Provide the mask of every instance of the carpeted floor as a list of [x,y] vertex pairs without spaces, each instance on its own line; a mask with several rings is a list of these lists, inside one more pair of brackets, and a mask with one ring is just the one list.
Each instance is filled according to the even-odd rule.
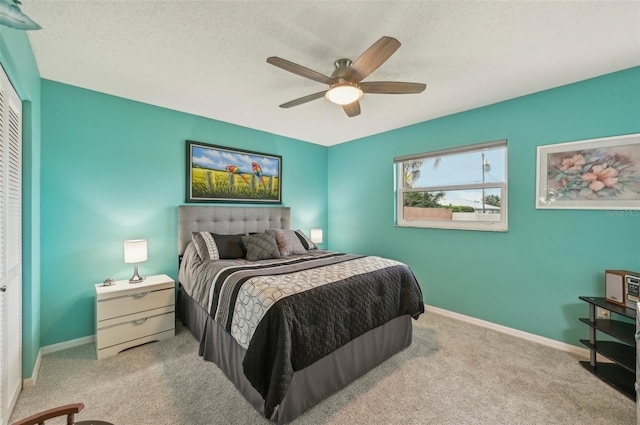
[[[631,425],[636,424],[636,404],[583,369],[572,355],[547,347],[429,312],[414,322],[414,336],[412,345],[341,391],[322,402],[297,419],[293,424],[432,424],[436,425],[485,424]],[[244,399],[213,363],[203,361],[197,354],[198,343],[186,329],[178,326],[176,338],[138,347],[100,361],[96,360],[93,343],[43,356],[37,386],[23,390],[10,421],[62,404],[83,402],[86,406],[76,420],[103,420],[119,425],[156,425],[269,424]],[[52,425],[66,423],[61,419],[46,422]]]

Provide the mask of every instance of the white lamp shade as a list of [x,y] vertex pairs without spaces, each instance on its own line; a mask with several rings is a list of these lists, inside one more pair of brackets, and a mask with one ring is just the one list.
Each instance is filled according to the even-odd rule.
[[137,240],[128,240],[124,242],[124,259],[125,263],[138,263],[143,262],[147,260],[147,240],[143,239]]
[[323,241],[323,233],[322,229],[311,229],[310,234],[311,241],[314,243],[322,243]]

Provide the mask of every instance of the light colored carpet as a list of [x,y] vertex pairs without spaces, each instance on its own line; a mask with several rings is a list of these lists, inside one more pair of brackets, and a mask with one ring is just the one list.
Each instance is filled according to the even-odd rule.
[[[583,369],[576,358],[564,352],[436,314],[427,312],[414,322],[414,338],[411,346],[299,417],[293,424],[432,424],[436,425],[485,424],[498,425],[589,424],[636,425],[636,404]],[[43,356],[37,386],[23,390],[10,421],[62,404],[83,402],[86,406],[76,420],[104,420],[119,425],[154,425],[269,424],[245,400],[213,363],[205,362],[197,355],[198,343],[186,329],[178,326],[176,338],[138,347],[100,361],[96,360],[93,343]],[[53,420],[52,425],[65,423]]]

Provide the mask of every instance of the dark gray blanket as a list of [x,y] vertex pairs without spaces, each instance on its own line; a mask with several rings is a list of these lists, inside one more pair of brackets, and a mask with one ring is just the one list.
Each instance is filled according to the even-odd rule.
[[424,310],[421,290],[412,272],[407,266],[400,265],[361,275],[347,278],[334,284],[323,286],[282,299],[272,306],[260,322],[248,348],[243,364],[245,375],[265,400],[265,416],[270,417],[274,409],[284,398],[294,371],[301,370],[355,338],[399,316],[408,314],[416,319]]

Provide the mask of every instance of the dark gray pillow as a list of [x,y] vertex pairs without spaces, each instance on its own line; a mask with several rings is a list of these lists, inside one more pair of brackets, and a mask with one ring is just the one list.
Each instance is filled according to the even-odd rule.
[[250,261],[255,261],[264,259],[281,258],[281,257],[274,234],[264,233],[260,233],[258,234],[243,236],[242,239],[246,252],[246,259]]
[[227,235],[213,234],[213,237],[218,250],[220,259],[236,259],[245,257],[245,252],[243,248],[242,236],[245,236],[240,234],[234,235]]

